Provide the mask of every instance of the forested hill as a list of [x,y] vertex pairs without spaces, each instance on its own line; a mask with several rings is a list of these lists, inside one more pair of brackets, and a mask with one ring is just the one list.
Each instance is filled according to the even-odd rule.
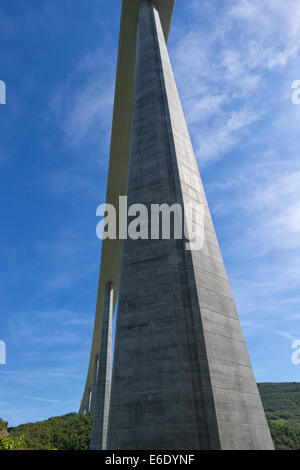
[[296,382],[291,382],[287,383],[264,383],[258,384],[259,391],[261,396],[267,419],[278,424],[287,424],[298,427],[300,428],[300,383]]
[[286,383],[264,383],[258,384],[258,386],[269,425],[272,436],[276,449],[285,450],[300,450],[300,383],[290,382]]
[[85,416],[80,416],[76,413],[72,413],[65,415],[51,418],[41,422],[24,424],[14,428],[8,428],[11,437],[16,437],[22,435],[26,444],[25,448],[35,450],[87,450],[89,447],[92,419],[92,415],[90,412]]
[[[14,428],[8,428],[12,438],[23,434],[27,449],[40,450],[47,449],[70,450],[86,450],[89,446],[89,438],[91,429],[92,416],[90,412],[87,416],[79,416],[76,412],[59,417],[54,417],[42,422],[25,424],[19,426]],[[277,449],[296,450],[300,450],[300,383],[263,383],[258,385],[268,420],[273,440]]]

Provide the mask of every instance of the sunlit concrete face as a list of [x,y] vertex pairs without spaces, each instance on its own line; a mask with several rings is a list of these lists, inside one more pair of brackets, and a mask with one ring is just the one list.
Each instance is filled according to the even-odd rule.
[[[111,388],[108,425],[105,447],[109,449],[151,449],[273,449],[272,442],[251,366],[210,213],[178,94],[166,46],[166,30],[162,26],[159,4],[135,2],[136,13],[131,10],[132,18],[136,15],[137,33],[134,45],[136,51],[131,106],[129,167],[127,183],[128,204],[179,204],[183,207],[192,202],[205,206],[204,228],[205,242],[201,251],[187,251],[184,240],[125,240],[122,246],[122,259],[120,275],[118,311],[113,377]],[[93,427],[94,448],[100,448],[103,437],[103,422]],[[104,358],[108,351],[105,321],[102,330]],[[122,18],[126,17],[126,8],[134,3],[123,2]],[[109,189],[115,198],[121,193],[114,187]],[[98,390],[98,400],[104,402],[104,398]],[[92,384],[87,383],[87,390],[93,390]],[[92,365],[96,361],[92,353]],[[115,107],[115,115],[120,111]],[[83,402],[86,408],[86,395]],[[110,282],[116,279],[105,279]]]

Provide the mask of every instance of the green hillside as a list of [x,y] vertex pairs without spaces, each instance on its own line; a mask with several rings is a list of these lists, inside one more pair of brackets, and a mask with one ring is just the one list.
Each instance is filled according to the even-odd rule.
[[35,450],[50,450],[54,449],[61,450],[87,450],[89,446],[92,418],[92,414],[89,413],[85,416],[80,416],[76,413],[72,413],[63,416],[51,418],[41,422],[24,424],[14,428],[8,428],[11,437],[16,437],[23,434],[25,443],[25,448]]
[[285,450],[300,450],[300,383],[294,382],[288,383],[264,383],[258,384],[259,391],[261,396],[266,415],[268,420],[272,436],[276,449]]
[[[300,383],[263,383],[258,385],[273,439],[276,449],[287,450],[300,450]],[[89,446],[89,440],[91,429],[92,416],[90,412],[87,416],[79,416],[75,412],[67,415],[59,417],[54,417],[42,422],[25,424],[17,427],[8,429],[11,437],[15,437],[23,435],[27,449],[42,450],[48,449],[69,450],[87,450]]]
[[266,414],[268,420],[280,424],[288,424],[300,428],[300,383],[292,383],[266,383],[258,384],[258,386]]
[[273,421],[269,421],[269,425],[274,445],[275,449],[280,450],[300,450],[300,431],[299,427],[294,427],[290,425],[283,425],[277,424]]

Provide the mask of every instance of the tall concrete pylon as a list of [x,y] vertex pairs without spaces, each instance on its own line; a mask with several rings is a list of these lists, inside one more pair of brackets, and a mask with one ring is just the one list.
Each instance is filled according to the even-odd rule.
[[[135,450],[273,449],[272,441],[242,332],[185,120],[169,59],[166,43],[174,2],[163,0],[154,3],[135,0],[123,0],[114,120],[113,125],[111,162],[108,186],[114,180],[111,172],[118,157],[113,147],[118,126],[124,117],[119,108],[122,68],[124,34],[136,24],[137,33],[131,47],[135,47],[133,70],[135,74],[130,76],[129,109],[130,122],[126,131],[129,157],[123,164],[126,168],[128,205],[143,204],[150,209],[152,204],[178,204],[184,209],[190,205],[204,208],[204,217],[199,219],[194,212],[184,213],[190,225],[203,224],[204,244],[200,250],[188,250],[184,239],[129,239],[110,245],[103,242],[102,263],[111,246],[120,254],[111,260],[115,269],[101,268],[94,337],[88,378],[81,411],[88,410],[93,402],[94,416],[91,449]],[[114,283],[114,295],[119,294],[112,384],[106,374],[106,396],[95,383],[105,384],[95,357],[105,362],[102,351],[110,357],[106,345],[111,339],[106,320],[107,304],[102,286],[104,281]],[[123,194],[120,182],[114,185],[114,194]],[[102,417],[109,403],[108,428]],[[111,296],[110,305],[115,305],[116,297]],[[108,188],[108,203],[113,200]],[[119,282],[119,267],[121,250],[122,256]],[[96,398],[92,395],[96,387]]]

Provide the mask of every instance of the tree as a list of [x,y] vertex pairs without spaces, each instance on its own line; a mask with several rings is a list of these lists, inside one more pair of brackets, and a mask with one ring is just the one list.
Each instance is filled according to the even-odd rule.
[[8,422],[7,422],[0,418],[0,433],[1,431],[5,431],[7,430]]
[[0,436],[0,450],[14,450],[22,448],[25,445],[23,436],[15,437],[15,438],[7,436],[2,436],[4,435]]

